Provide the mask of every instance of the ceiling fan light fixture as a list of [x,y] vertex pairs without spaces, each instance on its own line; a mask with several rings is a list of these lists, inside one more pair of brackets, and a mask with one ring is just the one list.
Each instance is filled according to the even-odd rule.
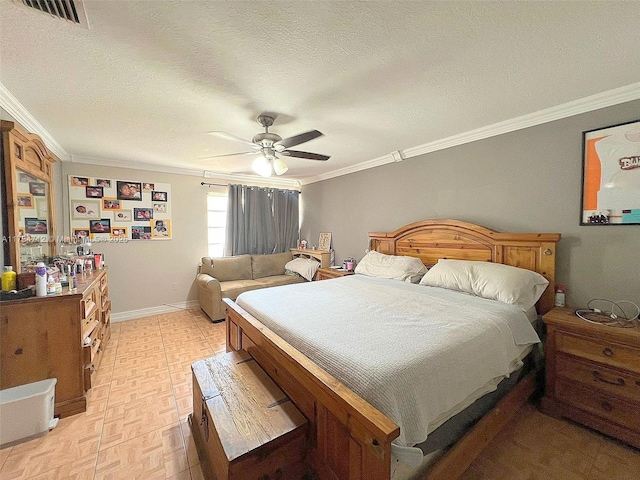
[[268,159],[262,155],[261,155],[255,159],[251,167],[254,172],[261,176],[266,178],[271,177],[272,173],[272,168],[270,163]]
[[279,158],[275,157],[272,161],[273,170],[278,176],[282,175],[288,171],[288,167],[286,163],[282,160]]

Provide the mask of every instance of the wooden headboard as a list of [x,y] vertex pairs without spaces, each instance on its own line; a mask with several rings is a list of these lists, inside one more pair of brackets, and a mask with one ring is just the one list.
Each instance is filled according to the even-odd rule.
[[531,270],[540,273],[549,281],[549,285],[538,302],[538,312],[543,315],[554,307],[555,270],[555,248],[562,235],[554,233],[501,233],[473,224],[455,220],[428,220],[412,223],[388,233],[369,233],[370,241],[370,248],[384,254],[410,256],[420,258],[425,265],[432,266],[440,259],[450,259],[487,261],[509,265]]

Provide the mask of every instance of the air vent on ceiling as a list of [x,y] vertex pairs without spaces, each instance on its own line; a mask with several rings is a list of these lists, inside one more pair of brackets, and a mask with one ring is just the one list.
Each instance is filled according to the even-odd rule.
[[30,9],[46,13],[54,17],[63,19],[69,22],[83,26],[84,28],[88,28],[88,23],[83,3],[83,0],[12,0],[16,4],[21,5]]

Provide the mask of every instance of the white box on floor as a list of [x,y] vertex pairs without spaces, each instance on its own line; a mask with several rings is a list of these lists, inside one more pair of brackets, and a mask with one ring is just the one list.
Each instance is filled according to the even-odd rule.
[[53,378],[6,389],[0,391],[0,445],[8,444],[46,432],[57,424],[57,419],[53,419],[54,411],[56,378]]

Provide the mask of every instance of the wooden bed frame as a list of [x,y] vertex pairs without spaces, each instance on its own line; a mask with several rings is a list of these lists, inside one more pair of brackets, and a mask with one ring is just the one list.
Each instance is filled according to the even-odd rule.
[[[394,422],[290,345],[246,311],[229,299],[224,299],[227,304],[227,351],[245,349],[288,395],[309,421],[308,464],[316,477],[322,480],[389,480],[391,475],[391,443],[399,434],[399,428]],[[413,256],[421,259],[425,265],[433,265],[441,258],[487,261],[505,264],[536,271],[549,280],[549,285],[538,303],[538,310],[542,315],[552,308],[554,299],[555,249],[560,234],[514,233],[498,233],[480,226],[453,220],[428,220],[410,224],[390,233],[370,233],[370,248],[385,254]],[[530,375],[517,385],[428,471],[423,479],[457,479],[511,417],[528,399],[536,385]]]

